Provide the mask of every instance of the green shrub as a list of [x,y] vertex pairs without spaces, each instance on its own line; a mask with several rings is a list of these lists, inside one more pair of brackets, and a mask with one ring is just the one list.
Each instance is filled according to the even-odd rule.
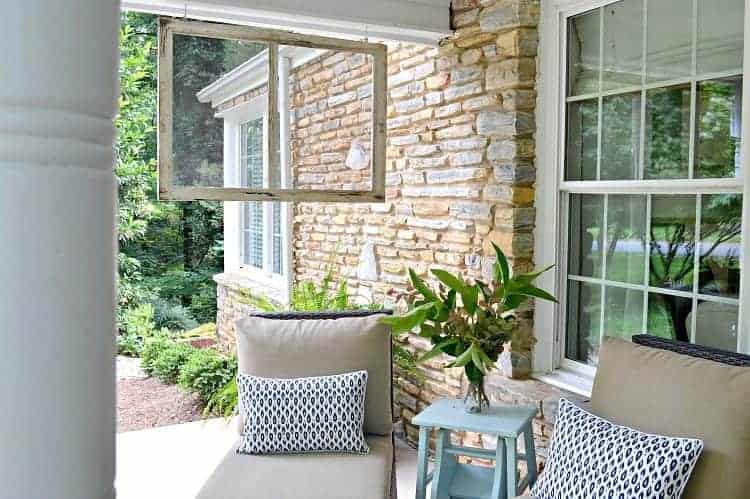
[[155,359],[154,366],[154,374],[161,380],[166,383],[172,384],[176,383],[181,368],[187,361],[194,348],[187,344],[174,342]]
[[150,375],[155,374],[155,365],[157,358],[161,356],[163,352],[172,347],[175,342],[166,335],[159,335],[145,340],[141,353],[141,364],[144,371]]
[[160,298],[158,298],[152,301],[154,310],[153,321],[157,328],[166,328],[172,331],[181,331],[193,329],[198,326],[198,322],[193,317],[190,311],[181,305],[170,302]]
[[207,402],[203,414],[206,416],[213,414],[218,416],[229,417],[233,415],[238,403],[238,389],[235,377],[226,383],[223,387],[212,395]]
[[143,338],[131,333],[120,333],[117,337],[117,347],[119,355],[133,356],[135,357],[140,355],[143,347]]
[[142,362],[142,366],[147,373],[157,377],[166,383],[174,384],[177,380],[181,368],[187,360],[194,348],[187,344],[179,343],[170,338],[167,335],[161,334],[157,337],[147,339],[141,354]]
[[178,378],[178,383],[184,388],[195,392],[199,394],[203,402],[209,401],[214,393],[218,391],[236,376],[237,368],[237,362],[235,358],[229,357],[211,349],[193,349],[186,361],[181,367]]

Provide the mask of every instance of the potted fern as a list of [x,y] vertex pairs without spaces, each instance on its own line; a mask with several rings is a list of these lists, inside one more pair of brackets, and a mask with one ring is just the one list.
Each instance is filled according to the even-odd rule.
[[532,298],[557,301],[551,294],[533,285],[534,281],[551,267],[538,271],[513,275],[506,257],[497,245],[493,244],[497,259],[493,267],[492,281],[488,283],[478,280],[468,282],[461,277],[441,269],[432,269],[431,273],[440,283],[435,287],[430,287],[410,268],[409,273],[414,291],[407,296],[409,310],[404,314],[382,319],[396,335],[412,331],[418,328],[419,335],[429,339],[434,347],[419,359],[422,363],[443,353],[453,358],[445,367],[462,367],[468,380],[468,388],[463,402],[468,413],[480,412],[490,405],[484,386],[484,380],[487,373],[494,368],[505,343],[512,339],[518,327],[517,309],[525,301]]

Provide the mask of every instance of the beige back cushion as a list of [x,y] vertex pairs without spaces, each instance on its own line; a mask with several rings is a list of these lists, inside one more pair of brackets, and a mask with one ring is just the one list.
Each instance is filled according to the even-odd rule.
[[593,388],[591,406],[594,413],[611,421],[647,432],[671,436],[700,438],[704,443],[704,450],[684,493],[683,499],[730,498],[750,497],[750,368],[734,367],[714,362],[638,345],[619,339],[607,338],[601,348],[598,368]]
[[338,374],[358,370],[366,370],[368,374],[366,397],[365,432],[369,434],[389,435],[392,428],[391,385],[391,341],[390,330],[379,322],[383,314],[369,316],[319,320],[284,320],[249,317],[237,321],[236,328],[239,372],[262,377],[289,378]]

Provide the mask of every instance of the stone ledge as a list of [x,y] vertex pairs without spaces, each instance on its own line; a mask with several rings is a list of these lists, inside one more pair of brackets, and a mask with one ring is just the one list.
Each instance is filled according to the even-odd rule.
[[486,380],[486,390],[491,398],[504,402],[533,405],[539,408],[539,417],[546,423],[554,426],[559,399],[563,397],[577,403],[586,402],[586,398],[574,393],[563,390],[535,379],[519,380],[510,379],[498,374],[492,374]]
[[219,285],[244,294],[250,294],[257,297],[261,297],[266,299],[276,306],[283,307],[285,303],[285,290],[273,286],[255,279],[246,273],[230,271],[214,275],[213,280]]

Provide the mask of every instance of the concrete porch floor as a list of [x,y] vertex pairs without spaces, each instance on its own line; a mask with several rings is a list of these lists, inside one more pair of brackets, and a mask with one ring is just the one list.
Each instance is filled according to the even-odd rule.
[[[212,419],[195,422],[117,434],[117,462],[116,485],[118,499],[190,499],[194,497],[237,438],[235,422],[222,419]],[[396,446],[398,497],[404,499],[413,498],[415,493],[416,465],[416,451],[397,438]]]

